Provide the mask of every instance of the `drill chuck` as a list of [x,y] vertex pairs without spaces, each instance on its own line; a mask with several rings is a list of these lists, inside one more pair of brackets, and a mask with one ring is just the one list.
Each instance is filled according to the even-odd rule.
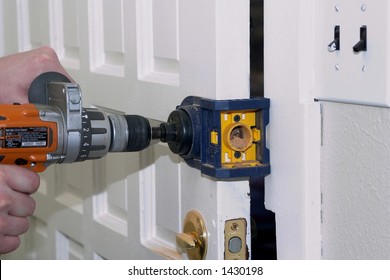
[[152,128],[149,120],[141,116],[137,115],[109,115],[108,117],[110,121],[111,127],[111,144],[108,152],[129,152],[140,151],[146,148],[150,145],[152,137]]
[[108,115],[104,112],[98,109],[84,108],[82,118],[82,133],[80,145],[72,145],[72,147],[79,147],[79,154],[76,161],[83,161],[89,159],[95,159],[103,157],[109,152],[131,152],[140,151],[146,148],[150,145],[152,137],[152,131],[150,121],[142,116],[134,115],[126,115],[116,114]]

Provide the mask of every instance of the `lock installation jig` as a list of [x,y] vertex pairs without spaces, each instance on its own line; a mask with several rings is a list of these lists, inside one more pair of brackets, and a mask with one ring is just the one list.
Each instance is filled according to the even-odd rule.
[[269,122],[269,109],[270,103],[269,99],[263,98],[228,100],[214,100],[193,96],[189,96],[170,114],[166,123],[162,123],[159,130],[154,132],[159,134],[161,142],[167,142],[171,151],[181,156],[189,166],[199,169],[203,174],[219,179],[250,177],[264,177],[270,173],[270,160],[269,151],[266,146],[266,126]]

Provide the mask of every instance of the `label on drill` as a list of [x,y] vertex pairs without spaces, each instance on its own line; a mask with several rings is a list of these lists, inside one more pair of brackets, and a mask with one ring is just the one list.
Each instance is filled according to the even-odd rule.
[[21,127],[19,128],[5,128],[5,148],[29,148],[46,147],[48,139],[48,127]]

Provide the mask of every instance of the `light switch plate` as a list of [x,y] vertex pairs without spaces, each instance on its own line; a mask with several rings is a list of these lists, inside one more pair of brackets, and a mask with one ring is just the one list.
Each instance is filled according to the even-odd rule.
[[[390,107],[389,70],[390,57],[389,46],[390,1],[368,0],[364,1],[336,0],[315,1],[315,18],[316,26],[315,59],[316,99],[321,100]],[[367,27],[367,51],[354,52],[353,48],[360,39],[360,29],[363,25]],[[335,26],[340,26],[340,50],[332,51],[327,48],[334,39]]]

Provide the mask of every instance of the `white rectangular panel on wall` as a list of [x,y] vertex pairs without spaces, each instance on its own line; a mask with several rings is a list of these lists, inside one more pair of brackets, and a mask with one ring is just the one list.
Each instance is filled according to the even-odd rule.
[[[389,84],[390,62],[386,59],[389,46],[389,38],[390,23],[388,16],[390,12],[390,5],[389,1],[368,0],[364,1],[334,0],[330,1],[316,1],[316,83],[316,98],[321,100],[390,107],[390,91]],[[339,27],[339,50],[328,47],[335,40],[335,27]],[[366,50],[353,49],[362,39],[366,44]],[[365,35],[361,35],[361,29],[365,31]]]
[[389,168],[390,148],[389,144],[390,132],[390,112],[388,108],[324,102],[322,106],[323,130],[323,144],[321,148],[322,159],[321,157],[322,223],[322,258],[327,259],[363,259],[370,260],[375,259],[388,260],[390,256],[390,190],[389,186],[390,176]]

